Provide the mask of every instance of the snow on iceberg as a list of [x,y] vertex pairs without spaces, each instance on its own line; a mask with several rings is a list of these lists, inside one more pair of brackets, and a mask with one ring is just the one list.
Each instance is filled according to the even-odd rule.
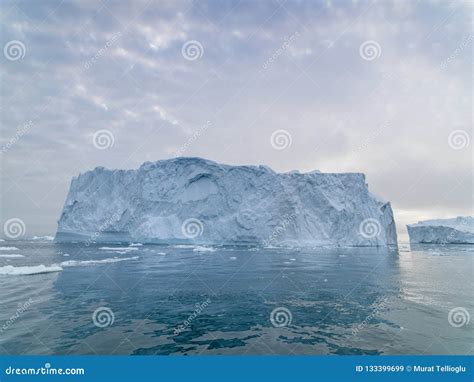
[[376,246],[395,245],[397,241],[395,224],[390,204],[369,193],[364,174],[358,173],[277,173],[265,166],[236,166],[224,165],[200,158],[176,158],[154,162],[147,162],[135,170],[110,170],[100,167],[73,178],[70,188],[58,225],[56,240],[60,242],[87,241],[123,243],[127,242],[208,245],[219,244],[254,244],[266,246]]
[[441,219],[421,221],[415,224],[407,225],[407,227],[410,239],[410,243],[415,244],[419,243],[436,244],[474,244],[474,217],[470,216],[462,217],[460,216],[452,219]]

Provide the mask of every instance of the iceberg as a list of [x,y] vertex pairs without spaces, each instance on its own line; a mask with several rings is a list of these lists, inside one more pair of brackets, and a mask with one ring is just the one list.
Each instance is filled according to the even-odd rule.
[[470,216],[463,217],[459,215],[459,217],[448,219],[440,219],[421,221],[415,224],[407,225],[408,235],[409,233],[410,243],[415,244],[439,244],[443,245],[448,244],[474,244],[474,217]]
[[369,192],[364,173],[322,173],[315,171],[308,173],[278,173],[266,166],[235,166],[219,164],[203,158],[180,158],[145,163],[134,170],[112,170],[99,167],[73,178],[58,225],[55,240],[59,242],[114,243],[136,242],[181,245],[241,245],[278,246],[376,246],[397,245],[395,222],[390,204]]

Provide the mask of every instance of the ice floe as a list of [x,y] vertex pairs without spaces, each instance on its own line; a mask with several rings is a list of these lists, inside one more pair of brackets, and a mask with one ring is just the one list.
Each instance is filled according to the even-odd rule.
[[70,260],[59,263],[61,267],[67,267],[84,266],[102,264],[106,264],[120,262],[124,261],[135,260],[139,258],[138,256],[133,256],[135,257],[123,258],[117,258],[117,257],[98,260]]
[[216,250],[215,248],[202,246],[197,246],[192,250],[195,252],[215,252]]
[[46,266],[42,264],[41,265],[29,266],[11,266],[11,265],[0,267],[0,275],[30,275],[41,274],[45,273],[58,272],[64,270],[59,266],[54,264],[50,266]]
[[131,251],[135,251],[139,249],[136,247],[101,247],[98,249],[102,250],[111,251],[117,251],[123,253],[124,253]]

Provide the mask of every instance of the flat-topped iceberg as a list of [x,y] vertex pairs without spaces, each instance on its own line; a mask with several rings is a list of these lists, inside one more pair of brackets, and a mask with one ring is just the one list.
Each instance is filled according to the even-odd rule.
[[410,243],[416,244],[420,243],[433,244],[474,244],[474,217],[469,216],[465,217],[461,217],[451,218],[453,219],[440,219],[421,221],[415,224],[407,225],[407,227],[410,239]]
[[396,228],[390,203],[375,197],[368,190],[364,174],[358,173],[277,173],[265,166],[236,166],[224,165],[198,158],[176,158],[151,163],[147,162],[135,170],[110,170],[100,167],[73,178],[63,211],[58,223],[56,241],[111,242],[124,242],[190,244],[254,244],[268,246],[374,246],[397,245]]

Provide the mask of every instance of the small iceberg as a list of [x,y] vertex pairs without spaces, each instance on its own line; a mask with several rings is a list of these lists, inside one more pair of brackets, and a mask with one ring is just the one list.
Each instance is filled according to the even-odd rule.
[[20,258],[24,257],[23,255],[19,254],[0,254],[0,258]]
[[139,247],[144,245],[141,243],[132,243],[128,246],[131,247]]
[[474,244],[474,217],[470,216],[459,216],[459,217],[448,219],[440,219],[421,221],[415,224],[407,225],[407,228],[411,244],[438,244],[442,245],[451,244]]
[[0,247],[0,251],[10,251],[19,250],[18,248],[14,247]]
[[55,272],[59,272],[63,270],[60,266],[56,265],[46,266],[42,264],[41,265],[31,266],[20,266],[16,267],[11,265],[7,266],[0,267],[0,275],[32,275],[48,273]]

